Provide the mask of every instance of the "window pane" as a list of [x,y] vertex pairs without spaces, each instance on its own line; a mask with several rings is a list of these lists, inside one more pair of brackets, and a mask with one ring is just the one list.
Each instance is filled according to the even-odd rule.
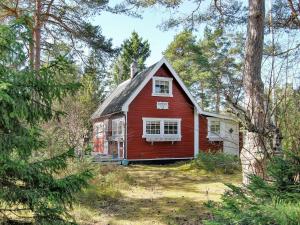
[[220,121],[211,121],[210,126],[210,132],[217,134],[220,134]]
[[164,124],[164,134],[178,134],[178,122],[172,121],[165,121]]
[[117,121],[113,120],[112,123],[112,135],[115,136],[117,135]]
[[118,126],[118,134],[121,135],[123,134],[123,128],[124,124],[123,121],[119,121]]
[[160,134],[160,121],[146,121],[146,134]]
[[157,80],[155,82],[155,93],[165,94],[169,94],[170,93],[169,90],[169,81],[165,81]]

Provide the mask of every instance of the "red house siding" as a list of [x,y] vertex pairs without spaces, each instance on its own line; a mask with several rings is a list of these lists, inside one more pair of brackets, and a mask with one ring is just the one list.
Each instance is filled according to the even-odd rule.
[[221,150],[223,150],[223,141],[209,141],[208,137],[207,139],[208,130],[207,117],[203,115],[199,115],[199,151],[203,151],[206,152],[210,151],[215,152]]
[[[174,78],[173,81],[173,97],[162,97],[152,96],[152,79],[150,80],[129,106],[127,125],[128,123],[127,132],[127,157],[129,160],[138,159],[172,158],[177,158],[194,157],[194,106]],[[181,141],[172,143],[170,142],[155,142],[152,144],[148,142],[142,137],[143,133],[143,117],[172,118],[181,118],[181,133],[182,137]],[[172,77],[170,72],[164,65],[156,72],[155,76]],[[169,102],[169,110],[159,110],[155,107],[158,101]]]

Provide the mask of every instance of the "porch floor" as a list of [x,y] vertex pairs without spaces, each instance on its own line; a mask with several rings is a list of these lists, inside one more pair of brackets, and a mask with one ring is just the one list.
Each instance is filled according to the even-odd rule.
[[111,163],[114,164],[121,164],[121,161],[124,159],[119,158],[115,158],[111,155],[97,154],[92,155],[93,158],[92,161],[96,163],[107,164]]

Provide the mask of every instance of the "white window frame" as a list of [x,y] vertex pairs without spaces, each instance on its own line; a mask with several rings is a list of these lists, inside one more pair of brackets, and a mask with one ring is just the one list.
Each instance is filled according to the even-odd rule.
[[[122,140],[124,139],[125,129],[125,119],[123,118],[116,118],[118,119],[113,119],[112,122],[112,139],[115,140]],[[121,133],[119,128],[120,123],[124,123],[123,124],[121,128]],[[113,124],[115,124],[116,127],[115,128]]]
[[[207,133],[207,138],[212,141],[222,141],[223,139],[223,128],[224,124],[222,120],[217,118],[209,117],[207,117],[208,122],[207,125],[208,135]],[[219,122],[220,124],[220,130],[219,134],[211,131],[211,126],[213,122]]]
[[[159,141],[181,141],[181,118],[153,118],[143,117],[143,133],[142,138],[146,138],[147,141],[152,141],[150,142]],[[160,134],[147,134],[146,131],[146,123],[149,121],[160,121]],[[177,134],[165,134],[164,131],[164,123],[166,122],[177,122],[178,126],[177,130]]]
[[[152,96],[170,97],[173,97],[173,94],[172,89],[173,91],[172,84],[173,78],[166,77],[162,77],[154,76],[152,79]],[[169,82],[169,93],[156,93],[155,86],[155,82],[158,81],[165,81]]]
[[169,109],[169,105],[168,102],[157,102],[157,109],[164,110],[165,110]]

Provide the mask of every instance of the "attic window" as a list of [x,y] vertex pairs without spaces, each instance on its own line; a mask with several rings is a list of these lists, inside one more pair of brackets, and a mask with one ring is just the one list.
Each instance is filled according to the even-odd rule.
[[157,96],[170,97],[174,96],[172,94],[172,78],[164,77],[153,77],[153,83],[152,96]]

